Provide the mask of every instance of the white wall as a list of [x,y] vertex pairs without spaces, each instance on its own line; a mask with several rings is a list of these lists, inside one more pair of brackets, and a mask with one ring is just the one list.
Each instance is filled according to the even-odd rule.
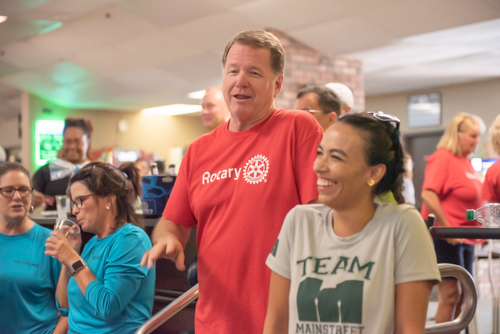
[[18,119],[19,118],[16,117],[5,120],[4,119],[0,120],[0,146],[7,148],[13,147],[21,145],[21,140],[18,134]]
[[[480,116],[486,124],[486,132],[482,135],[480,144],[476,152],[476,156],[487,157],[493,154],[488,151],[487,145],[489,140],[488,135],[488,131],[493,121],[500,112],[500,78],[490,80],[474,82],[463,84],[433,88],[379,96],[370,96],[366,98],[366,110],[381,110],[387,113],[395,115],[401,120],[401,130],[403,134],[408,133],[422,133],[440,130],[444,130],[454,116],[460,112],[466,112]],[[440,92],[442,103],[442,122],[441,126],[410,129],[408,125],[407,97],[412,95],[432,92]]]

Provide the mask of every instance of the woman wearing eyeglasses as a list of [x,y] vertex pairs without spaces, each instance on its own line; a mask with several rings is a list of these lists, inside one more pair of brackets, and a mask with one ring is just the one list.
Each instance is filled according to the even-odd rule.
[[91,135],[93,131],[93,127],[90,121],[85,119],[67,118],[64,125],[62,146],[58,153],[58,157],[40,168],[33,176],[33,204],[36,208],[45,202],[47,211],[56,210],[55,195],[65,195],[71,175],[90,161],[90,155]]
[[0,166],[0,301],[1,308],[0,317],[0,332],[8,334],[49,333],[66,333],[68,322],[67,318],[58,316],[55,297],[59,274],[61,270],[61,265],[57,260],[44,254],[45,248],[45,241],[50,235],[50,230],[34,223],[28,216],[31,205],[31,187],[29,173],[23,166],[17,163],[5,163]]
[[377,112],[344,115],[326,131],[318,149],[314,169],[318,178],[319,204],[297,206],[288,213],[278,238],[267,260],[267,265],[272,269],[268,308],[264,330],[265,334],[326,332],[331,333],[424,333],[427,307],[432,285],[440,279],[432,243],[424,222],[415,208],[404,204],[374,203],[375,196],[391,190],[398,203],[405,202],[401,194],[403,167],[403,153],[399,138],[399,120],[393,116]]
[[133,333],[151,316],[154,296],[155,268],[149,269],[140,266],[142,255],[152,247],[149,237],[139,225],[138,221],[134,214],[132,203],[140,192],[140,186],[138,170],[132,163],[125,164],[119,169],[105,163],[89,163],[72,177],[70,181],[71,195],[74,203],[73,210],[79,225],[83,231],[96,234],[86,245],[81,255],[78,253],[81,243],[81,238],[68,241],[60,232],[52,232],[46,243],[46,254],[56,257],[63,265],[57,292],[57,297],[63,313],[69,313],[69,333]]
[[[466,217],[466,210],[479,208],[484,202],[480,199],[481,181],[476,175],[468,156],[474,152],[478,143],[484,124],[479,117],[465,113],[458,113],[451,121],[437,145],[437,151],[431,155],[427,164],[422,189],[422,198],[424,202],[421,212],[422,218],[427,219],[430,212],[436,216],[435,226],[450,226],[455,227],[475,225],[480,225],[475,222],[467,222]],[[436,239],[434,242],[438,263],[450,263],[462,266],[472,275],[472,271],[474,256],[474,244],[482,241],[463,239]],[[438,308],[436,314],[436,323],[450,321],[460,313],[461,307],[461,301],[458,283],[455,279],[444,279],[439,286]]]

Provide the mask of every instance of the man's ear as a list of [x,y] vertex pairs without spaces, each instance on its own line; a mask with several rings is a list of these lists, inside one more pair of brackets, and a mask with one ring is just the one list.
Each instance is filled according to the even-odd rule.
[[338,117],[337,113],[333,112],[331,112],[327,115],[329,115],[328,123],[328,127],[329,126],[333,125],[336,121]]
[[275,81],[274,86],[275,84],[274,98],[276,98],[280,92],[283,86],[283,82],[284,76],[282,73]]

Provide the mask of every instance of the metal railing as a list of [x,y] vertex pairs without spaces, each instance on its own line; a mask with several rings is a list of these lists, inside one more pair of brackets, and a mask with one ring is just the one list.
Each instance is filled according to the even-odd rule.
[[458,333],[467,327],[472,320],[475,314],[477,306],[477,291],[473,280],[470,274],[463,268],[459,266],[451,264],[437,264],[442,278],[452,277],[457,279],[461,283],[463,298],[462,310],[459,316],[455,319],[449,322],[430,325],[425,328],[425,333],[431,334],[432,333]]
[[[477,305],[477,290],[470,274],[463,268],[459,266],[451,264],[437,264],[442,278],[453,277],[459,280],[461,284],[464,296],[462,312],[456,319],[450,322],[430,325],[425,328],[425,333],[431,334],[444,333],[452,333],[459,332],[467,327],[474,316]],[[148,334],[168,320],[198,298],[199,289],[197,284],[152,317],[137,330],[135,334]]]
[[146,334],[150,333],[165,322],[171,318],[198,298],[199,290],[197,284],[187,291],[178,298],[157,313],[140,327],[136,332],[136,334]]

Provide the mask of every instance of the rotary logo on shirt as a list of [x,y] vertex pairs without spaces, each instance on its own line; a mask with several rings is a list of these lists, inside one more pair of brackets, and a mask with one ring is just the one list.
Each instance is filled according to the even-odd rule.
[[204,172],[202,176],[202,185],[208,184],[214,182],[226,179],[239,180],[241,175],[245,181],[250,184],[257,184],[261,182],[267,182],[267,177],[269,169],[269,161],[267,157],[261,154],[255,156],[248,160],[243,169],[243,174],[241,174],[242,168],[235,167],[231,168],[228,168],[212,173],[208,171]]

